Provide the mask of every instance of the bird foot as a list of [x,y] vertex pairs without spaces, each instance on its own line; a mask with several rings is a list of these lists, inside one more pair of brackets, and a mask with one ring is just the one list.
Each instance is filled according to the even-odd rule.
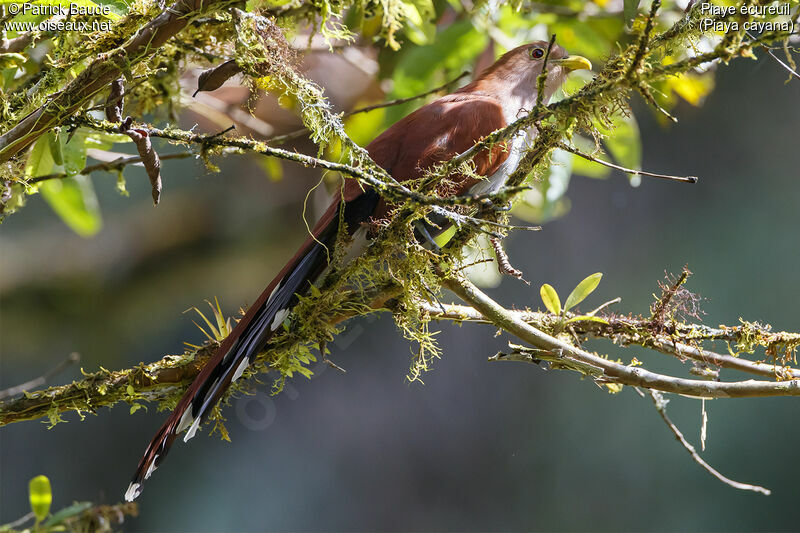
[[435,241],[433,236],[431,235],[425,222],[418,220],[414,222],[415,233],[417,234],[417,238],[430,246],[430,248],[434,253],[439,254],[441,251],[441,249]]
[[491,200],[493,199],[485,198],[480,201],[480,210],[483,212],[507,212],[511,210],[511,206],[510,203],[504,202],[498,202]]

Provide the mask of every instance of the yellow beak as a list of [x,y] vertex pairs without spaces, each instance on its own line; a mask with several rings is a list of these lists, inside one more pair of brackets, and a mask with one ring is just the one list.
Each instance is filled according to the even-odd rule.
[[578,70],[591,70],[592,66],[591,62],[585,57],[574,55],[562,59],[552,60],[552,63],[561,66],[569,71]]

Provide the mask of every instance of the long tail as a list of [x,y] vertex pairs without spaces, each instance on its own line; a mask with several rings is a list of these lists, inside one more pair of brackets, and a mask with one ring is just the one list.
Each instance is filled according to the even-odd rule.
[[183,439],[184,443],[192,438],[230,385],[240,377],[256,356],[265,349],[270,339],[297,303],[297,293],[303,293],[327,267],[329,255],[325,247],[334,244],[341,214],[348,232],[352,235],[375,210],[379,197],[373,190],[358,194],[354,199],[333,203],[314,229],[313,234],[263,292],[216,351],[214,355],[185,393],[174,410],[164,423],[148,446],[125,494],[125,500],[131,501],[141,494],[143,484],[163,461],[178,434],[188,429]]

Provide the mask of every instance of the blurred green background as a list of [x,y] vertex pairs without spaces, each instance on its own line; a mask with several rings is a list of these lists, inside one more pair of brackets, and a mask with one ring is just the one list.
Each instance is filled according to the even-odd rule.
[[[774,489],[771,497],[732,490],[700,469],[674,439],[651,405],[629,388],[614,396],[573,375],[520,364],[486,362],[511,339],[481,325],[440,325],[443,356],[420,384],[405,381],[411,351],[389,318],[355,320],[332,347],[331,359],[348,370],[345,375],[319,364],[312,380],[296,379],[277,397],[268,397],[268,384],[255,396],[234,401],[225,411],[232,444],[204,435],[176,448],[142,493],[140,517],[126,522],[127,531],[383,530],[702,531],[797,531],[797,451],[800,435],[796,399],[710,400],[706,460],[730,477]],[[678,105],[679,124],[663,128],[643,106],[634,106],[641,130],[645,170],[701,176],[694,187],[645,179],[637,189],[618,173],[605,180],[572,178],[569,214],[546,224],[541,234],[519,233],[507,240],[512,261],[534,284],[507,279],[489,293],[506,305],[539,307],[538,285],[551,282],[563,295],[588,274],[601,270],[605,277],[588,305],[622,296],[617,312],[646,313],[664,271],[677,273],[685,263],[694,273],[687,287],[703,296],[706,324],[736,324],[740,318],[763,321],[778,329],[800,331],[798,268],[800,89],[767,57],[739,62],[718,72],[716,89],[701,108]],[[162,205],[153,210],[143,170],[126,171],[131,198],[119,197],[110,174],[95,177],[105,228],[91,241],[70,233],[38,196],[0,227],[0,355],[0,388],[30,380],[77,350],[86,369],[127,367],[182,351],[182,341],[199,342],[203,337],[184,310],[217,296],[228,315],[254,299],[303,239],[301,200],[319,176],[315,171],[286,167],[282,181],[269,181],[254,162],[230,158],[220,174],[208,174],[197,161],[166,162]],[[120,407],[48,428],[42,421],[16,424],[0,429],[0,524],[27,513],[27,481],[40,473],[52,479],[55,510],[76,500],[119,502],[142,451],[166,414]],[[700,401],[673,396],[668,412],[690,440],[699,447]],[[622,350],[606,343],[593,346],[628,360],[632,355],[654,368],[672,368],[663,356],[640,349]],[[57,377],[59,383],[80,377],[77,367]]]

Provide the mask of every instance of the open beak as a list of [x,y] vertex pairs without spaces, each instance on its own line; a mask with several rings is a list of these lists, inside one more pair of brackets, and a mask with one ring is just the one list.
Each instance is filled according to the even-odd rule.
[[591,62],[583,56],[572,55],[562,59],[550,60],[551,63],[561,66],[569,71],[580,70],[591,70],[592,66]]

